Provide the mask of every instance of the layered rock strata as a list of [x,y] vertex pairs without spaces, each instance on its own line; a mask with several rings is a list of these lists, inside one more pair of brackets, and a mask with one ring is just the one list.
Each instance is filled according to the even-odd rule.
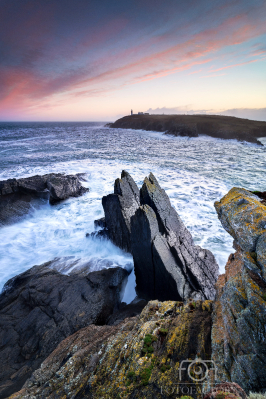
[[103,198],[103,205],[105,213],[105,223],[112,241],[121,248],[131,252],[133,256],[137,287],[137,292],[140,297],[148,300],[152,299],[167,300],[185,300],[189,298],[200,299],[214,299],[215,295],[214,285],[218,277],[218,266],[212,253],[195,245],[191,235],[172,206],[166,192],[162,189],[152,173],[145,179],[140,192],[129,174],[123,170],[121,178],[115,181],[115,193]]
[[[27,381],[21,391],[13,395],[11,399],[34,398],[38,399],[73,398],[77,399],[86,398],[102,399],[131,398],[154,398],[159,399],[174,398],[182,396],[182,386],[187,389],[188,365],[187,359],[195,360],[197,354],[201,359],[209,360],[211,353],[210,337],[211,333],[211,301],[203,301],[192,302],[185,306],[181,303],[151,301],[144,309],[139,317],[130,318],[115,326],[92,326],[86,327],[61,342],[55,350],[32,375]],[[191,386],[195,393],[196,386],[190,378]]]
[[218,377],[219,381],[223,380],[237,382],[245,391],[254,390],[258,391],[266,388],[266,255],[266,207],[261,203],[260,198],[245,189],[233,188],[221,201],[214,204],[222,225],[235,240],[234,245],[236,250],[235,254],[230,255],[226,268],[225,274],[220,276],[217,283],[217,297],[214,307],[213,318],[212,343],[213,359],[218,367]]
[[139,207],[140,203],[139,194],[139,190],[136,184],[130,175],[126,171],[122,171],[121,179],[116,179],[114,185],[114,194],[110,194],[102,198],[102,203],[105,214],[105,224],[109,231],[109,237],[116,245],[127,252],[131,252],[131,217]]
[[16,221],[30,211],[32,204],[38,203],[39,198],[49,200],[50,204],[54,204],[70,197],[76,197],[81,195],[88,191],[88,189],[82,186],[81,182],[83,179],[81,175],[73,175],[53,174],[54,173],[41,176],[37,175],[32,177],[17,179],[9,179],[4,181],[0,181],[0,226]]
[[121,290],[127,281],[128,272],[121,268],[113,268],[94,272],[84,275],[83,270],[79,270],[80,274],[64,275],[50,268],[55,267],[55,262],[49,262],[41,266],[36,266],[8,281],[0,298],[0,399],[5,398],[22,387],[25,381],[42,362],[57,346],[62,340],[77,331],[90,324],[101,325],[105,324],[115,310],[119,310]]

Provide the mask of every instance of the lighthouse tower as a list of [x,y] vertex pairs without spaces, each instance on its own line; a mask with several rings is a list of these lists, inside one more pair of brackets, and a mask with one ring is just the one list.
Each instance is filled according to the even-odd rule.
[[131,115],[133,115],[133,110],[131,108]]

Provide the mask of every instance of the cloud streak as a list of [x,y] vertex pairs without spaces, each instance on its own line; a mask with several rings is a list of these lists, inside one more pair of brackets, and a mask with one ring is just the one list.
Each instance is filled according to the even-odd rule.
[[[239,1],[233,2],[225,1],[222,7],[216,0],[210,5],[209,1],[198,2],[191,0],[186,5],[170,0],[152,7],[153,1],[147,1],[144,6],[140,1],[134,1],[130,4],[120,1],[112,5],[106,0],[96,3],[80,0],[78,8],[74,1],[58,2],[25,0],[22,4],[19,0],[3,0],[0,7],[0,115],[9,110],[25,109],[41,106],[45,102],[59,104],[72,98],[100,96],[129,86],[165,78],[170,75],[190,71],[190,75],[196,75],[203,72],[205,77],[221,76],[218,72],[256,63],[264,59],[265,49],[260,43],[238,61],[227,65],[232,61],[225,56],[235,48],[266,34],[266,27],[262,20],[263,11],[266,11],[265,3],[259,0],[252,5],[246,5]],[[198,18],[200,11],[203,18]]]

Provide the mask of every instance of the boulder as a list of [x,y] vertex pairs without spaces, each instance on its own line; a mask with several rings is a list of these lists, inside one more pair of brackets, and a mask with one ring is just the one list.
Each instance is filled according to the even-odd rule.
[[[175,398],[182,395],[178,395],[178,389],[184,388],[187,393],[188,366],[199,356],[202,360],[209,360],[211,355],[211,313],[212,305],[211,301],[197,301],[184,306],[183,303],[150,301],[139,316],[126,319],[117,325],[107,326],[96,326],[92,325],[84,328],[62,341],[58,346],[25,383],[22,390],[13,395],[11,399],[34,398],[38,399],[71,398],[79,399],[84,398],[92,399],[115,398],[154,398],[158,399]],[[190,378],[190,388],[198,392],[199,386]]]
[[114,311],[119,310],[121,292],[127,281],[128,271],[118,267],[84,274],[83,270],[78,270],[78,274],[64,275],[55,270],[56,265],[63,269],[63,266],[57,258],[56,262],[49,262],[41,266],[36,266],[8,281],[5,286],[0,298],[0,398],[3,399],[20,389],[26,380],[32,373],[57,346],[62,340],[77,331],[90,324],[101,325],[105,324]]
[[40,203],[40,199],[49,200],[50,204],[54,204],[70,197],[76,197],[81,195],[88,191],[88,189],[82,186],[80,181],[84,180],[82,176],[74,175],[52,174],[46,174],[48,175],[41,176],[37,175],[32,177],[17,179],[9,179],[4,181],[0,181],[0,225],[8,224],[16,221],[30,211],[31,207]]
[[245,189],[233,188],[219,201],[214,204],[223,226],[234,238],[235,253],[230,255],[225,270],[225,274],[220,276],[217,283],[217,296],[214,307],[212,337],[212,357],[218,368],[218,382],[225,380],[237,383],[246,391],[259,391],[266,388],[266,282],[265,242],[266,228],[266,207],[261,203],[260,198]]
[[122,171],[121,175],[121,179],[116,179],[114,186],[114,194],[110,194],[102,198],[102,203],[105,214],[105,224],[109,231],[109,236],[112,242],[119,247],[127,252],[131,252],[131,217],[138,208],[140,204],[139,195],[139,190],[136,184],[130,175],[126,171]]

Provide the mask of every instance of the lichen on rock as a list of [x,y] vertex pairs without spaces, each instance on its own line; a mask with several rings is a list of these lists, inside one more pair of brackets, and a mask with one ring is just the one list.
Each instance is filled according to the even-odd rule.
[[[192,307],[175,301],[161,302],[156,300],[149,302],[138,317],[130,318],[115,326],[88,326],[62,341],[57,348],[43,363],[40,369],[36,370],[20,392],[13,395],[11,399],[27,398],[34,397],[39,399],[58,398],[126,398],[136,398],[155,397],[159,399],[166,398],[175,398],[180,384],[179,375],[179,367],[182,361],[187,359],[194,360],[197,356],[203,359],[210,359],[211,351],[210,337],[211,331],[211,313],[212,305],[211,301],[196,301]],[[145,343],[153,350],[147,352],[143,350]]]

